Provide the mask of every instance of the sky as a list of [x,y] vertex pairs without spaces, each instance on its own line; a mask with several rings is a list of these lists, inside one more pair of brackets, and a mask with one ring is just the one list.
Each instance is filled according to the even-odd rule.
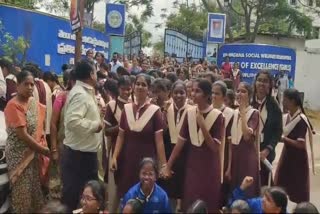
[[[173,8],[173,2],[176,0],[153,0],[154,16],[149,19],[147,23],[145,23],[145,29],[150,32],[152,33],[152,37],[151,42],[154,43],[159,42],[160,38],[164,36],[165,28],[165,20],[164,20],[160,17],[161,11],[161,9],[166,8],[167,10],[167,14],[169,14],[176,11],[177,10]],[[94,19],[100,22],[105,23],[106,3],[107,2],[111,0],[101,0],[101,1],[95,4],[94,11]],[[179,3],[186,3],[193,4],[191,3],[200,4],[201,0],[178,0]],[[130,12],[137,14],[143,10],[136,7],[134,8],[130,8]],[[155,25],[160,23],[163,25],[159,28],[155,28]],[[44,8],[40,7],[40,11],[47,12]],[[148,48],[144,51],[150,52],[152,48]]]

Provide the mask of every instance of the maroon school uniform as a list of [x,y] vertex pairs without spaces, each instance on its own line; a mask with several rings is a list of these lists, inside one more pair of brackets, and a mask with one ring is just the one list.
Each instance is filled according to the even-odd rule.
[[[173,176],[169,179],[168,180],[164,180],[160,179],[158,183],[166,192],[168,194],[169,198],[180,199],[182,198],[184,179],[185,152],[185,148],[183,148],[183,149],[179,156],[175,162],[172,168],[174,172]],[[184,119],[187,112],[187,108],[191,107],[189,105],[178,113],[178,109],[172,106],[168,109],[167,118],[168,130],[165,131],[164,136],[166,159],[169,160],[169,159],[177,141],[177,135],[175,141],[174,139],[172,140],[171,137],[173,138],[174,136],[170,136],[169,126],[169,115],[173,115],[174,119],[175,126],[177,126],[178,121],[182,123]],[[173,114],[169,114],[172,113],[168,111],[173,111]],[[177,121],[178,117],[179,115],[179,121],[178,119]],[[179,132],[176,133],[179,134]]]
[[[206,142],[202,142],[201,146],[196,146],[191,143],[189,129],[189,114],[187,114],[182,126],[180,133],[180,137],[186,140],[185,147],[186,147],[185,178],[183,191],[182,207],[185,212],[191,204],[198,199],[202,200],[207,203],[209,213],[219,213],[219,211],[221,200],[221,175],[220,152],[220,145],[215,142],[216,152],[209,148]],[[209,131],[212,138],[221,142],[224,135],[224,119],[222,114],[220,113]],[[203,114],[205,119],[213,109],[207,113]],[[190,121],[190,122],[197,123],[197,121]],[[199,131],[199,128],[197,124],[196,125]]]
[[[240,186],[243,180],[246,176],[250,176],[254,178],[254,182],[246,191],[247,198],[258,197],[260,192],[260,184],[259,163],[259,159],[256,142],[256,135],[247,141],[242,137],[238,145],[232,144],[232,154],[231,177],[231,189],[235,189],[235,188]],[[253,130],[257,130],[259,126],[259,113],[256,109],[251,115],[248,121],[248,127]]]
[[[127,112],[126,106],[122,112],[119,129],[124,130],[124,142],[123,147],[118,159],[118,169],[115,174],[115,181],[117,185],[117,190],[120,197],[123,197],[126,192],[135,184],[139,181],[139,165],[141,161],[144,157],[149,157],[153,158],[157,161],[157,157],[155,141],[155,133],[163,130],[162,114],[159,108],[156,111],[151,117],[151,118],[140,132],[132,131],[128,123]],[[136,117],[139,111],[139,118],[143,117],[144,113],[152,106],[155,106],[151,104],[146,104],[138,111],[137,105],[133,103],[127,104],[133,111],[134,117]]]
[[[119,99],[116,106],[114,100],[111,100],[107,105],[106,109],[106,113],[104,119],[104,121],[108,126],[113,127],[119,125],[119,122],[120,118],[116,119],[116,115],[120,113],[120,116],[124,106],[125,102],[120,101]],[[111,150],[107,156],[106,152],[107,154],[106,148],[106,144],[105,140],[103,140],[102,159],[102,164],[105,172],[104,179],[105,182],[108,182],[109,164],[109,162],[107,158],[112,158],[118,134],[118,132],[113,134],[107,139],[110,140],[110,150]],[[114,110],[117,105],[116,113]]]
[[[225,122],[229,124],[226,124],[225,135],[225,139],[224,158],[224,164],[223,173],[225,173],[228,167],[229,159],[229,149],[232,145],[231,146],[229,142],[231,139],[231,129],[233,120],[233,116],[228,120],[230,121],[226,121],[228,119],[226,115],[223,116],[225,116]],[[226,205],[227,202],[229,197],[229,193],[233,190],[231,189],[230,188],[230,181],[228,181],[225,179],[224,178],[223,182],[221,190],[222,190],[222,206]],[[219,110],[224,114],[224,111],[228,111],[227,110],[225,106]]]
[[[309,201],[310,197],[310,185],[309,170],[308,157],[306,145],[304,149],[299,149],[288,144],[284,144],[280,160],[276,171],[275,180],[275,184],[284,188],[289,196],[290,200],[296,203],[304,202],[305,201]],[[287,137],[293,140],[300,140],[305,142],[300,142],[306,144],[306,135],[308,127],[305,121],[301,119],[292,130]],[[288,124],[289,120],[286,121]]]

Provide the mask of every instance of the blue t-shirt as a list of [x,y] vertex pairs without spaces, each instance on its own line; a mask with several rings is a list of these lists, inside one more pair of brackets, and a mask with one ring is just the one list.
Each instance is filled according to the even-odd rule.
[[128,192],[125,195],[122,201],[121,206],[121,211],[122,211],[126,204],[128,200],[133,199],[138,199],[142,201],[144,201],[144,205],[143,213],[172,213],[170,204],[169,199],[166,193],[161,187],[156,184],[155,185],[153,191],[150,196],[146,197],[142,191],[140,181],[139,183],[130,188]]
[[262,204],[262,197],[253,198],[249,199],[247,199],[243,190],[242,190],[238,187],[232,192],[232,196],[229,200],[228,202],[228,206],[230,207],[234,201],[239,200],[243,200],[247,202],[250,208],[252,214],[253,213],[261,214],[263,213]]

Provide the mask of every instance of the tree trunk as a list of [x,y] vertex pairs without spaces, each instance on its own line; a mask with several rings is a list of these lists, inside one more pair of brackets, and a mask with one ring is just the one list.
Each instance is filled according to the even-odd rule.
[[75,63],[79,62],[81,60],[82,54],[82,30],[83,24],[84,10],[85,0],[80,0],[79,8],[80,12],[80,18],[81,26],[80,30],[76,33],[76,38],[75,55]]
[[229,37],[229,41],[232,42],[234,41],[234,38],[232,30],[231,23],[230,13],[225,11],[220,0],[217,0],[218,5],[221,11],[222,11],[226,13],[226,33],[227,33]]

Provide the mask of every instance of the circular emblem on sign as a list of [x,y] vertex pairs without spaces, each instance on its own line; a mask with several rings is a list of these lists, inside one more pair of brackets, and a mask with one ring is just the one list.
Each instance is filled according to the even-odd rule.
[[121,25],[123,20],[122,16],[120,12],[115,10],[111,10],[113,11],[110,11],[107,17],[108,24],[112,27],[115,28],[119,28]]

